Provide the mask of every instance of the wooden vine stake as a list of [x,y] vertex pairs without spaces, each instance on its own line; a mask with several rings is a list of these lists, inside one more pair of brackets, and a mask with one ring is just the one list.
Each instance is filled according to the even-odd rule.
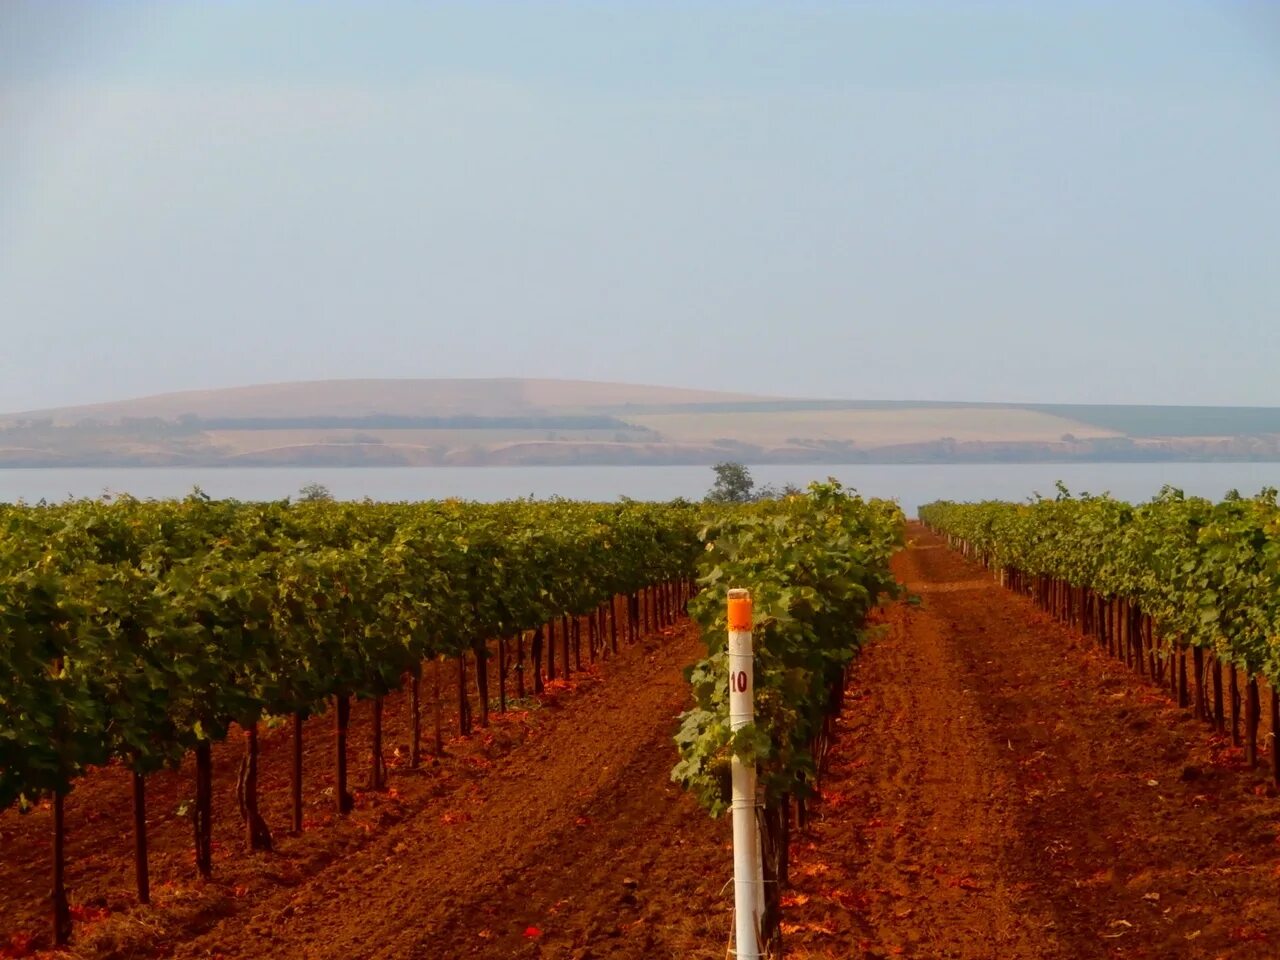
[[258,765],[259,751],[257,726],[255,722],[245,729],[245,751],[238,780],[238,797],[241,814],[246,828],[245,837],[247,848],[256,851],[270,851],[272,847],[271,833],[260,813],[258,805]]
[[196,867],[201,878],[208,880],[212,875],[212,748],[210,740],[197,741],[194,751],[195,763],[195,799],[192,819],[193,823]]
[[53,870],[52,897],[52,915],[55,945],[61,947],[69,942],[71,935],[71,918],[65,883],[65,858],[64,793],[60,790],[53,794]]
[[482,727],[488,727],[489,697],[488,670],[488,647],[485,641],[478,639],[473,642],[472,646],[476,667],[476,683],[480,714],[479,722]]
[[523,700],[526,694],[525,689],[525,631],[521,630],[516,633],[516,664],[515,668],[516,678],[516,694],[518,699]]
[[409,764],[411,769],[419,769],[421,758],[421,718],[420,699],[422,666],[419,662],[414,665],[411,677],[411,735]]
[[350,698],[346,695],[340,695],[335,698],[335,747],[336,773],[335,796],[336,810],[339,815],[345,815],[354,808],[354,798],[347,790],[347,741],[350,711]]
[[540,624],[535,630],[531,643],[531,662],[533,669],[533,688],[535,694],[542,694],[544,687],[542,669],[542,657],[544,641],[544,633],[543,628]]
[[434,754],[438,759],[443,753],[443,742],[441,688],[441,673],[443,661],[443,656],[437,656],[434,663],[433,674],[433,713],[434,735]]
[[1222,662],[1216,652],[1213,658],[1213,693],[1214,701],[1213,712],[1216,732],[1220,735],[1225,733],[1224,693],[1223,688]]
[[457,679],[458,721],[459,735],[465,737],[470,735],[472,730],[472,717],[467,686],[467,666],[466,651],[457,654]]
[[1273,783],[1280,786],[1280,695],[1273,686],[1270,693],[1271,746]]
[[303,734],[304,718],[301,712],[295,712],[293,716],[291,782],[292,832],[299,835],[303,830],[302,799],[303,764]]
[[139,902],[143,904],[150,904],[150,892],[146,821],[145,775],[135,769],[132,773],[134,827],[135,841],[135,871],[136,885]]
[[1240,719],[1241,697],[1239,688],[1237,668],[1233,662],[1230,666],[1229,680],[1231,708],[1231,734],[1232,746],[1240,747]]
[[384,702],[380,695],[371,701],[371,744],[369,782],[369,790],[378,791],[384,789],[386,785],[386,767],[383,750],[383,722]]
[[[556,679],[555,658],[555,618],[550,618],[547,623],[546,628],[546,681],[552,681]],[[541,628],[539,634],[534,640],[537,645],[541,637]],[[537,686],[537,692],[542,692],[542,686]],[[537,658],[536,645],[535,647],[535,659]]]
[[506,686],[507,674],[507,641],[505,635],[500,635],[498,639],[498,663],[499,685],[499,711],[503,713],[507,712],[507,690]]
[[1246,762],[1249,768],[1253,769],[1257,763],[1257,738],[1260,716],[1260,702],[1258,686],[1256,677],[1250,676],[1247,681],[1246,694]]
[[616,655],[619,651],[618,629],[617,618],[617,596],[610,598],[607,615],[609,625],[610,641],[612,653]]

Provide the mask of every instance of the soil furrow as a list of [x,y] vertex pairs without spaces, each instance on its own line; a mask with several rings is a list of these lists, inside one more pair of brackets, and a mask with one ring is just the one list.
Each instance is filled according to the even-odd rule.
[[1035,958],[1274,958],[1280,939],[1280,912],[1274,895],[1278,806],[1264,770],[1245,771],[1238,753],[1146,682],[943,546],[921,528],[913,528],[915,544],[895,558],[895,569],[912,596],[887,611],[888,633],[870,645],[857,665],[817,820],[795,852],[796,889],[790,897],[793,957]]
[[[603,682],[577,692],[558,717],[519,750],[499,760],[457,794],[446,812],[431,808],[394,825],[298,889],[273,895],[248,923],[231,918],[176,951],[175,956],[253,957],[271,955],[309,958],[587,956],[589,944],[604,940],[609,956],[647,956],[658,941],[644,902],[650,888],[671,889],[653,863],[654,841],[685,829],[708,850],[714,826],[667,781],[674,756],[671,735],[688,693],[680,668],[699,652],[693,631],[686,626],[674,639],[629,652]],[[667,955],[698,956],[696,938]],[[682,890],[704,875],[697,870],[675,881]]]

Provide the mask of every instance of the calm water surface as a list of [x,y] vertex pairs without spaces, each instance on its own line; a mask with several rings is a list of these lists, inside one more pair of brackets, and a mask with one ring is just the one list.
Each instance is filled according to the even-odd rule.
[[[489,500],[526,496],[605,500],[623,497],[658,500],[701,497],[714,479],[710,468],[685,466],[552,467],[315,468],[0,469],[0,501],[59,499],[125,492],[141,498],[183,496],[197,486],[212,496],[252,500],[276,499],[294,495],[303,485],[314,482],[327,486],[339,499],[416,500],[450,497]],[[1073,492],[1104,492],[1132,500],[1146,500],[1165,484],[1177,485],[1189,493],[1217,498],[1233,487],[1248,494],[1267,486],[1280,486],[1280,463],[1135,464],[887,465],[769,465],[750,468],[758,483],[799,484],[832,476],[867,495],[897,498],[908,512],[933,499],[1022,499],[1038,492],[1051,496],[1056,480],[1063,480]]]

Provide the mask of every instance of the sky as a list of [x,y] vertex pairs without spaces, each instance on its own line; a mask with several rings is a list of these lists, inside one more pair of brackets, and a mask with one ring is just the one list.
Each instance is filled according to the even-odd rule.
[[792,396],[885,399],[1280,405],[1280,3],[592,3],[68,2],[5,0],[0,6],[0,412],[263,382],[354,377],[550,377],[637,382]]

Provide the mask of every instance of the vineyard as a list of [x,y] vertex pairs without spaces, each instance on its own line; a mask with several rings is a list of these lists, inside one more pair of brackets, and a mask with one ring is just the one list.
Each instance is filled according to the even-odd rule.
[[[1249,767],[1257,764],[1260,712],[1259,679],[1269,687],[1271,730],[1280,730],[1280,517],[1274,488],[1248,499],[1234,494],[1217,503],[1167,488],[1150,502],[1136,506],[1104,496],[1073,497],[1062,487],[1057,498],[1028,503],[930,504],[920,510],[922,521],[947,536],[954,545],[996,571],[1007,586],[1032,597],[1039,606],[1088,635],[1135,670],[1165,684],[1181,707],[1192,706],[1196,719],[1208,719],[1238,746],[1243,738]],[[1270,737],[1274,782],[1280,785],[1280,738]]]
[[[383,729],[386,697],[405,688],[411,713],[407,768],[416,771],[423,761],[423,712],[430,712],[432,755],[441,754],[441,666],[449,664],[459,737],[567,675],[612,656],[644,632],[669,627],[693,596],[695,575],[704,588],[693,604],[712,655],[692,669],[696,708],[687,713],[678,740],[683,757],[675,774],[715,815],[724,811],[717,794],[730,753],[748,757],[766,774],[766,832],[775,851],[784,851],[788,804],[812,793],[828,728],[868,611],[892,585],[887,560],[901,539],[902,516],[895,505],[864,502],[831,485],[752,507],[514,502],[491,506],[454,502],[411,506],[216,502],[197,494],[180,502],[84,501],[55,506],[1,508],[0,613],[7,640],[0,653],[0,808],[52,807],[52,940],[69,941],[72,913],[64,878],[65,800],[83,776],[110,764],[131,772],[136,900],[149,902],[147,776],[195,758],[189,814],[197,875],[213,876],[213,746],[239,730],[245,740],[235,788],[246,850],[271,851],[274,833],[259,810],[260,728],[290,728],[290,833],[304,831],[304,728],[309,716],[332,714],[333,814],[352,812],[349,734],[354,703],[368,703],[369,749],[362,763],[369,791],[388,788]],[[722,592],[729,582],[750,582],[760,595],[762,711],[757,726],[732,741],[725,735]],[[775,855],[771,869],[785,881],[785,852]]]
[[[268,717],[290,716],[294,731],[292,830],[302,831],[302,728],[306,717],[331,703],[334,720],[335,808],[349,813],[347,729],[353,700],[371,703],[374,741],[367,761],[371,788],[385,786],[386,768],[380,736],[383,697],[407,683],[412,689],[413,727],[409,767],[421,762],[420,685],[425,661],[454,660],[460,733],[488,723],[491,648],[496,646],[498,709],[553,680],[561,674],[582,668],[584,621],[588,662],[618,651],[619,634],[670,621],[687,594],[697,545],[694,512],[686,507],[510,503],[492,507],[460,503],[407,506],[218,503],[196,495],[181,502],[79,502],[57,507],[9,507],[0,512],[0,622],[6,638],[0,649],[0,810],[14,804],[25,810],[49,795],[53,809],[53,931],[58,944],[69,939],[71,914],[63,883],[63,800],[84,772],[114,761],[133,773],[137,897],[149,900],[145,777],[193,753],[196,777],[191,808],[196,870],[205,877],[212,875],[211,746],[236,726],[246,734],[238,791],[249,849],[270,849],[271,833],[257,810],[258,725]],[[468,663],[475,678],[479,715],[474,717],[468,692]],[[626,598],[620,625],[617,597]]]
[[[1167,490],[1145,505],[1067,493],[1026,503],[930,504],[910,527],[895,503],[863,499],[833,482],[746,504],[536,502],[389,504],[114,500],[0,508],[0,887],[0,956],[30,956],[62,940],[74,957],[410,957],[721,958],[730,929],[728,810],[731,759],[755,768],[763,877],[760,940],[770,958],[930,956],[1043,958],[1266,957],[1280,940],[1280,910],[1274,909],[1276,766],[1255,774],[1266,745],[1277,756],[1280,516],[1273,493],[1212,503]],[[754,599],[754,723],[731,722],[727,591],[743,585]]]

